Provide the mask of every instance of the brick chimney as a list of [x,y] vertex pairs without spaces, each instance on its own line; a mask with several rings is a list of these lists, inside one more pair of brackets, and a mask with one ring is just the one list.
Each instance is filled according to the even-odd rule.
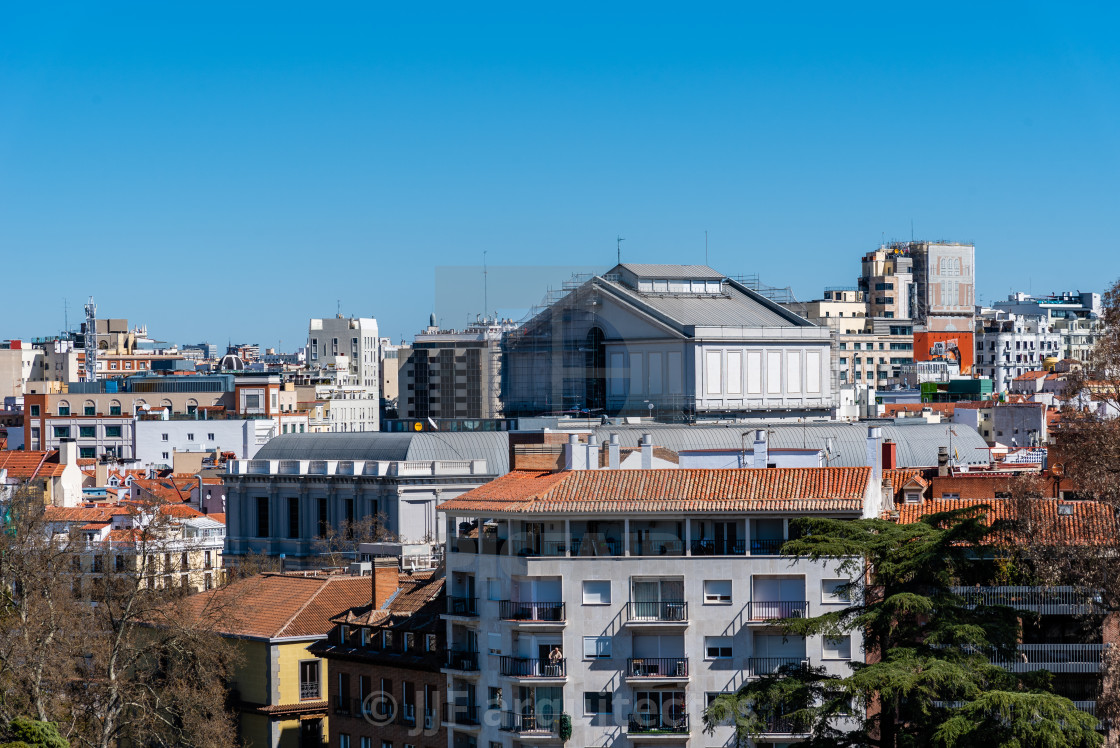
[[385,557],[373,558],[371,578],[373,607],[377,609],[382,607],[396,592],[399,586],[399,566],[397,558]]
[[893,470],[897,468],[897,444],[890,439],[883,441],[882,448],[882,468],[885,470]]

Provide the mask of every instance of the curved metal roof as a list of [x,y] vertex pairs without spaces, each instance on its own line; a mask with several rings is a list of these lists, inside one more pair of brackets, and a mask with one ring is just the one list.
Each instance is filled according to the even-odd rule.
[[937,465],[938,447],[950,445],[949,427],[953,427],[952,448],[957,454],[956,464],[987,464],[989,457],[986,443],[976,430],[962,424],[906,424],[867,422],[821,422],[800,424],[778,423],[737,424],[686,427],[654,425],[630,426],[609,426],[597,428],[593,432],[605,443],[611,434],[617,433],[622,447],[638,448],[642,433],[651,433],[654,445],[677,451],[713,449],[743,449],[743,434],[747,434],[746,447],[752,449],[754,429],[768,429],[770,447],[778,449],[825,449],[825,439],[832,437],[836,454],[828,465],[832,467],[853,467],[866,465],[866,440],[868,426],[881,426],[884,440],[889,439],[897,444],[898,467],[933,467]]
[[486,459],[489,473],[503,475],[509,471],[508,433],[504,432],[430,432],[408,433],[352,432],[348,433],[325,433],[281,434],[268,441],[253,457],[258,460],[366,460],[405,461]]

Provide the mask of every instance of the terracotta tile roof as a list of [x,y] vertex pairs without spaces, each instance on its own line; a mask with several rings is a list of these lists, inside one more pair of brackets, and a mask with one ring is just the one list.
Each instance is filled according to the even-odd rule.
[[226,524],[226,513],[211,513],[205,516],[223,524]]
[[1050,373],[1050,372],[1044,370],[1036,371],[1027,372],[1018,376],[1014,377],[1013,381],[1045,379]]
[[160,512],[168,516],[182,519],[207,516],[193,507],[185,504],[173,504],[160,507]]
[[128,508],[103,505],[94,506],[66,508],[49,506],[44,509],[44,520],[51,522],[110,522],[113,515],[130,513]]
[[268,573],[237,581],[223,587],[194,595],[187,599],[188,611],[202,612],[208,605],[231,605],[231,614],[223,616],[224,626],[220,632],[228,635],[260,638],[313,637],[327,636],[332,627],[331,618],[341,612],[369,602],[371,593],[371,578],[345,575],[311,576]]
[[[349,609],[333,617],[332,622],[353,625],[382,626],[393,623],[399,623],[409,618],[441,598],[445,584],[445,577],[429,572],[414,572],[409,576],[401,576],[398,591],[379,608],[373,609],[368,604]],[[440,604],[435,607],[434,613],[437,617],[446,609]]]
[[514,471],[441,504],[438,510],[468,513],[484,512],[545,513],[685,512],[800,511],[861,511],[870,476],[870,468],[864,467],[828,468],[606,470],[547,472]]
[[[1019,501],[1008,499],[943,499],[935,498],[919,504],[903,504],[898,506],[900,523],[917,522],[921,517],[940,512],[989,505],[984,517],[988,523],[997,520],[1019,520],[1027,525],[1023,533],[1006,534],[1001,540],[1006,543],[1061,544],[1100,544],[1113,541],[1120,526],[1114,509],[1106,504],[1093,501],[1063,501],[1056,499],[1034,499]],[[1059,514],[1058,506],[1069,506],[1070,515]]]
[[173,480],[164,478],[150,479],[142,479],[138,478],[133,480],[132,485],[133,490],[139,495],[146,498],[153,498],[160,501],[170,503],[177,503],[188,500],[190,496],[189,486],[185,493]]
[[59,455],[57,450],[47,451],[2,450],[0,454],[0,469],[6,469],[9,477],[28,480],[38,478],[60,477],[65,467],[59,463]]

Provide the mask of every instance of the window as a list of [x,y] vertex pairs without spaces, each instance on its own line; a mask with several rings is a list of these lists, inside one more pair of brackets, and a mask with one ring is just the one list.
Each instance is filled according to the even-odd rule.
[[187,439],[190,443],[194,441],[194,434],[192,433],[188,433],[187,435]]
[[165,442],[170,440],[169,439],[169,434],[165,433],[161,433],[161,440]]
[[584,659],[607,659],[611,657],[612,645],[612,639],[608,636],[603,636],[599,637],[584,637]]
[[822,659],[838,659],[847,660],[851,658],[851,640],[850,636],[843,636],[841,637],[824,637],[823,642]]
[[850,590],[845,586],[849,584],[849,580],[843,579],[825,579],[821,581],[821,589],[822,603],[846,603],[850,602],[851,598]]
[[169,459],[170,459],[169,454],[168,452],[163,452],[162,455],[162,459],[166,460]]
[[256,501],[257,507],[257,537],[269,537],[269,499],[266,497],[257,497]]
[[288,497],[288,537],[293,539],[299,537],[299,499],[294,497]]
[[360,739],[360,748],[372,748],[372,738],[367,736],[361,736]]
[[706,659],[722,659],[732,657],[732,637],[705,637],[704,643]]
[[501,710],[503,705],[502,689],[499,687],[494,687],[492,686],[488,688],[487,708],[494,710]]
[[704,602],[707,604],[729,604],[732,600],[732,584],[731,580],[704,580]]
[[117,416],[121,415],[121,407],[119,403],[117,404],[111,404],[109,408],[109,415],[113,416]]
[[501,584],[499,579],[493,578],[487,578],[487,584],[488,600],[493,601],[499,601],[502,599],[501,594]]
[[350,735],[343,733],[339,735],[338,748],[350,748]]
[[40,406],[36,404],[30,406],[30,415],[36,417],[40,415]]
[[584,692],[584,715],[605,715],[613,713],[613,693],[609,692]]
[[611,580],[585,580],[583,583],[583,604],[588,605],[609,605],[611,602]]
[[79,426],[79,438],[95,438],[96,434],[96,426]]
[[245,397],[245,407],[251,409],[260,409],[260,394],[247,394]]
[[53,428],[54,438],[70,438],[70,426],[56,426]]
[[90,404],[84,405],[84,415],[89,416],[96,416],[96,407]]
[[83,459],[92,459],[96,457],[95,452],[95,448],[91,447],[81,447],[79,450],[79,457]]
[[105,426],[105,438],[121,438],[122,434],[122,426]]
[[70,406],[65,403],[59,403],[57,410],[59,416],[70,416]]
[[215,434],[213,433],[208,433],[207,436],[207,440],[212,442],[215,441]]

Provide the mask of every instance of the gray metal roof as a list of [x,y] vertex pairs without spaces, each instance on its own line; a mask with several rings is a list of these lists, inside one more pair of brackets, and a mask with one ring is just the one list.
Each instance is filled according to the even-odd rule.
[[934,467],[937,463],[938,447],[950,445],[949,426],[953,427],[952,446],[958,464],[988,464],[987,445],[977,431],[965,425],[953,424],[918,424],[822,422],[802,424],[769,423],[682,427],[652,424],[640,426],[609,426],[597,428],[593,432],[605,443],[611,434],[617,433],[622,447],[638,448],[642,433],[651,433],[653,444],[678,452],[690,450],[719,449],[743,449],[743,434],[747,433],[746,448],[752,449],[754,429],[768,429],[770,448],[794,448],[825,449],[825,439],[832,436],[835,454],[828,464],[835,467],[853,467],[866,465],[866,442],[868,426],[881,426],[884,440],[889,439],[897,444],[898,467]]
[[641,278],[664,279],[680,279],[719,280],[725,278],[723,274],[706,265],[643,264],[622,263],[619,267],[623,268]]
[[639,292],[620,283],[600,278],[596,280],[630,303],[664,317],[680,326],[780,327],[813,327],[811,323],[776,305],[756,298],[733,283],[724,284],[725,295],[701,295],[652,292]]
[[315,433],[279,435],[268,441],[255,455],[254,460],[363,460],[406,461],[486,459],[488,472],[501,475],[509,471],[508,433],[504,432],[430,432],[408,433],[357,432],[353,433]]

